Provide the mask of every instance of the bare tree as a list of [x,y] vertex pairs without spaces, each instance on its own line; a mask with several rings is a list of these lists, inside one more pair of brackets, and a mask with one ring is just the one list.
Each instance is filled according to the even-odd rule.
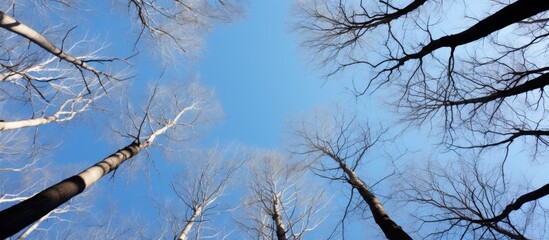
[[187,55],[191,54],[201,48],[202,43],[201,40],[204,33],[210,28],[212,20],[230,21],[242,13],[242,5],[239,0],[217,0],[213,1],[199,0],[200,1],[193,0],[160,1],[148,0],[128,0],[128,9],[135,14],[140,25],[138,40],[144,35],[148,36],[157,48],[160,53],[166,56],[176,53]]
[[0,221],[4,222],[0,229],[0,238],[8,237],[16,233],[83,191],[102,177],[118,168],[123,163],[156,142],[157,138],[169,131],[178,132],[191,128],[204,117],[203,113],[210,111],[211,93],[195,83],[191,83],[186,89],[178,89],[171,87],[154,87],[145,107],[141,108],[141,118],[131,118],[136,116],[128,113],[129,121],[128,125],[129,130],[126,135],[132,138],[133,142],[94,165],[77,174],[58,183],[22,202],[0,212]]
[[[115,58],[103,58],[88,56],[77,57],[71,54],[65,47],[65,40],[74,28],[68,30],[66,35],[61,42],[61,46],[57,46],[51,42],[47,37],[28,26],[2,11],[0,11],[0,27],[1,27],[31,42],[41,49],[51,54],[54,58],[67,63],[72,66],[75,71],[79,74],[83,82],[88,93],[91,93],[90,85],[90,81],[94,82],[98,82],[101,87],[103,87],[104,82],[113,79],[118,79],[115,75],[98,69],[90,64],[98,64],[106,62],[112,62],[118,60]],[[24,78],[32,86],[32,82],[43,81],[51,81],[61,78],[62,76],[43,78],[37,78],[32,76],[28,71],[40,71],[43,67],[54,60],[49,58],[43,62],[36,65],[30,65],[28,61],[32,64],[32,58],[28,59],[28,55],[24,55],[18,58],[15,64],[6,63],[1,65],[8,71],[4,75],[4,81],[12,77]],[[11,8],[16,8],[13,4]]]
[[[402,118],[412,125],[427,125],[442,132],[442,142],[452,150],[463,152],[472,149],[482,151],[503,150],[502,165],[506,162],[512,144],[520,140],[525,140],[525,145],[515,144],[519,148],[532,152],[533,159],[545,154],[548,146],[547,99],[545,88],[549,83],[547,61],[548,23],[549,5],[548,1],[491,1],[485,6],[471,6],[475,1],[433,1],[411,0],[407,2],[376,1],[364,1],[354,2],[334,0],[323,3],[313,1],[307,5],[302,5],[302,19],[298,28],[306,34],[304,44],[318,53],[328,67],[332,67],[331,74],[350,68],[373,73],[360,82],[354,82],[355,94],[359,96],[384,88],[393,93],[392,103],[402,114]],[[538,200],[549,194],[549,189],[542,187],[537,190],[533,200]]]
[[338,113],[332,120],[320,119],[316,119],[311,122],[303,122],[302,128],[295,132],[301,140],[303,149],[301,153],[309,155],[313,160],[311,167],[316,174],[322,177],[335,181],[340,181],[350,185],[352,192],[357,191],[362,198],[363,202],[367,204],[377,225],[388,239],[411,239],[407,232],[390,217],[388,212],[385,210],[381,201],[376,195],[370,187],[375,184],[369,184],[362,180],[357,174],[357,170],[367,159],[369,150],[377,143],[382,140],[382,136],[385,131],[375,134],[372,130],[369,125],[357,123],[355,117],[348,118],[344,113]]
[[[40,6],[50,10],[59,9],[57,5],[71,7],[73,3],[66,1],[55,1],[52,7],[48,1],[23,1],[19,3],[12,2],[8,9],[0,12],[0,27],[15,35],[4,34],[4,53],[6,58],[0,61],[0,82],[10,82],[19,87],[30,96],[38,96],[42,102],[47,103],[45,107],[35,106],[32,119],[11,121],[6,119],[0,126],[0,130],[12,129],[18,127],[35,126],[49,122],[59,122],[71,119],[74,115],[87,109],[90,102],[96,99],[102,93],[94,93],[98,91],[106,93],[109,87],[105,86],[110,80],[120,80],[125,78],[111,72],[116,62],[125,62],[125,59],[97,55],[105,46],[92,46],[91,49],[97,49],[88,54],[78,55],[73,54],[75,46],[68,46],[71,39],[74,28],[65,30],[66,34],[62,39],[50,39],[46,35],[19,21],[15,18],[17,6],[33,5]],[[141,27],[138,40],[145,32],[155,44],[166,54],[175,50],[183,54],[192,52],[202,37],[205,29],[209,27],[212,19],[228,21],[238,14],[242,5],[237,1],[218,0],[214,1],[165,1],[132,0],[127,1],[128,9],[136,14]],[[58,104],[50,104],[52,97],[43,91],[47,91],[52,95],[70,92],[72,97],[60,100]],[[20,95],[10,89],[2,89],[12,96]],[[94,43],[96,39],[84,39],[76,42]],[[57,110],[50,114],[44,113],[46,107],[51,111],[51,105]],[[21,39],[27,40],[33,46],[29,48]],[[75,89],[74,84],[82,89]],[[61,42],[56,45],[54,40]],[[78,78],[82,82],[75,82]],[[64,63],[60,64],[58,60]]]
[[[97,49],[88,54],[80,55],[73,54],[75,46],[67,46],[74,28],[66,30],[66,34],[59,44],[55,44],[46,35],[19,21],[8,13],[15,15],[15,10],[18,5],[25,6],[25,2],[17,3],[13,2],[8,10],[0,12],[0,26],[16,35],[5,34],[4,43],[8,43],[4,49],[7,57],[4,62],[0,60],[0,82],[9,82],[14,84],[14,88],[19,88],[33,105],[32,117],[28,119],[3,120],[0,124],[0,131],[23,127],[35,126],[46,123],[66,121],[72,119],[75,115],[87,110],[92,102],[106,93],[112,87],[106,86],[113,80],[121,80],[125,78],[112,72],[116,62],[126,62],[126,59],[98,56],[98,52],[104,49],[104,46],[91,47]],[[201,39],[205,28],[210,27],[210,19],[230,20],[241,7],[238,1],[168,1],[164,2],[131,0],[127,2],[129,10],[135,10],[138,22],[142,25],[138,40],[145,31],[150,37],[166,54],[176,49],[181,53],[189,53]],[[18,97],[17,89],[4,88],[6,95]],[[46,1],[35,1],[33,5],[42,5],[49,9],[51,5]],[[21,44],[21,37],[38,48],[27,48],[25,44]],[[56,1],[55,5],[71,6],[71,2]],[[94,43],[95,39],[81,39],[76,45],[83,42]],[[52,102],[53,97],[60,99]],[[57,60],[61,61],[65,64],[60,64]],[[68,97],[63,96],[68,93]]]
[[69,230],[65,231],[61,231],[56,234],[48,234],[53,239],[83,239],[106,240],[126,239],[130,240],[147,239],[156,239],[156,236],[153,236],[155,229],[149,219],[145,219],[141,216],[133,214],[132,215],[122,214],[116,207],[108,206],[107,214],[94,214],[86,216],[88,219],[85,224],[72,224]]
[[543,239],[545,234],[545,220],[547,216],[547,210],[542,202],[535,201],[544,196],[541,192],[547,191],[549,185],[530,191],[525,187],[510,187],[505,182],[505,177],[498,169],[497,164],[490,167],[487,163],[472,157],[473,160],[461,160],[442,165],[435,162],[429,161],[424,168],[412,167],[406,171],[404,178],[409,180],[399,183],[403,188],[400,192],[406,196],[402,200],[408,204],[412,203],[418,206],[415,217],[421,221],[423,226],[431,231],[423,231],[426,238],[483,239],[487,238],[500,239],[504,238],[513,239]]
[[208,227],[207,224],[213,216],[221,213],[217,203],[220,198],[225,194],[225,191],[230,184],[232,178],[242,164],[242,160],[236,159],[236,155],[230,157],[229,149],[214,148],[202,154],[195,154],[186,162],[184,174],[178,174],[176,181],[172,182],[172,189],[179,199],[184,205],[185,210],[180,208],[167,212],[176,239],[185,240],[190,238],[197,239],[214,236],[218,234],[212,227]]
[[[112,76],[89,65],[88,62],[96,62],[113,61],[114,59],[105,60],[95,59],[90,59],[78,58],[63,50],[63,47],[60,48],[56,46],[44,36],[35,30],[2,11],[0,11],[0,27],[12,32],[32,42],[44,50],[57,57],[58,58],[71,64],[79,71],[90,71],[96,78],[101,79],[101,77],[110,78]],[[84,83],[87,79],[83,76]],[[70,33],[71,30],[67,31]]]
[[[89,37],[86,32],[82,32],[78,16],[67,16],[66,13],[80,12],[86,3],[74,1],[23,0],[19,1],[7,1],[0,3],[0,86],[0,103],[2,107],[0,122],[0,154],[12,154],[8,158],[0,157],[0,169],[13,172],[36,168],[32,161],[14,164],[16,156],[43,153],[41,139],[37,138],[38,129],[33,127],[50,123],[66,122],[85,112],[93,110],[99,100],[112,100],[117,96],[110,96],[115,85],[125,84],[128,75],[118,73],[127,71],[131,63],[128,57],[118,57],[104,56],[108,45],[100,42],[98,37]],[[125,161],[152,144],[168,147],[171,143],[190,138],[189,132],[194,131],[197,121],[201,121],[210,107],[217,109],[217,105],[205,106],[203,89],[194,85],[184,91],[170,90],[166,87],[158,88],[148,102],[135,111],[128,104],[125,110],[130,110],[123,115],[124,125],[111,134],[132,138],[133,142],[82,173],[66,180],[0,213],[4,220],[13,215],[19,215],[16,220],[9,222],[15,225],[2,225],[0,236],[7,236],[38,219],[80,192]],[[173,53],[190,55],[203,37],[204,30],[210,27],[212,20],[230,20],[240,8],[239,1],[165,1],[131,0],[127,1],[116,1],[127,5],[128,12],[135,16],[140,29],[135,44],[144,37],[154,42],[162,54]],[[11,201],[21,197],[31,196],[36,190],[21,192],[16,188],[11,193],[2,188],[2,199]],[[133,50],[136,55],[141,51],[136,44]],[[70,8],[72,12],[60,11]],[[10,182],[20,182],[11,178]],[[40,197],[47,201],[39,202]],[[60,189],[68,191],[59,193]],[[148,45],[142,49],[149,49]],[[192,131],[178,131],[184,129]]]
[[[318,2],[303,6],[303,18],[299,27],[306,35],[304,45],[321,54],[326,64],[335,63],[335,72],[353,66],[374,72],[372,77],[367,78],[364,84],[356,82],[356,95],[362,95],[373,88],[378,89],[382,85],[391,85],[399,93],[395,103],[402,110],[404,119],[423,124],[426,120],[442,118],[446,142],[457,147],[469,147],[478,148],[509,144],[518,138],[532,138],[536,146],[545,147],[547,131],[544,124],[546,95],[544,89],[548,82],[546,61],[543,56],[547,51],[547,12],[549,5],[546,1],[493,1],[492,8],[480,18],[467,6],[468,2],[461,6],[456,2],[430,2],[422,0],[415,0],[404,3],[365,1],[355,3],[335,0],[322,4]],[[464,15],[472,15],[465,21],[452,21],[451,15],[463,8]],[[456,26],[455,23],[475,22],[468,26]],[[466,142],[454,142],[462,137]]]
[[[75,29],[70,29],[63,38],[59,47],[55,45],[44,35],[30,27],[16,20],[5,12],[0,12],[0,26],[6,30],[1,32],[3,57],[0,61],[0,83],[2,87],[0,94],[1,102],[5,106],[3,114],[9,115],[9,118],[4,117],[0,123],[0,131],[37,126],[50,123],[59,123],[71,120],[76,116],[90,110],[92,105],[107,94],[114,84],[111,80],[121,80],[125,78],[115,70],[111,73],[106,72],[118,67],[115,62],[122,62],[113,57],[107,57],[101,56],[106,49],[105,44],[97,45],[98,39],[84,35],[76,37],[76,41],[70,34]],[[105,63],[109,63],[108,70],[98,70],[96,66]],[[15,14],[15,3],[11,6],[12,14]],[[50,31],[55,28],[48,28],[45,32]]]
[[244,200],[243,206],[246,210],[247,215],[238,220],[240,225],[249,236],[255,239],[276,239],[280,240],[293,239],[302,239],[305,234],[317,228],[324,219],[321,211],[323,207],[327,205],[323,190],[316,187],[305,179],[306,170],[302,165],[294,163],[277,152],[265,152],[256,154],[250,162],[249,169],[251,177],[249,184],[249,194]]

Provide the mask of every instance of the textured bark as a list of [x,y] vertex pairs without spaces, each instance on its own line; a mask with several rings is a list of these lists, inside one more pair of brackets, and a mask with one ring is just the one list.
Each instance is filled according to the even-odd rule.
[[180,240],[187,240],[194,223],[199,215],[202,214],[202,207],[197,207],[193,212],[193,213],[191,217],[185,225],[178,238]]
[[275,194],[273,197],[273,213],[272,218],[275,223],[277,239],[280,240],[287,240],[286,235],[286,231],[283,220],[282,221],[282,216],[279,209],[278,204],[279,206],[279,200],[278,198]]
[[391,219],[384,209],[382,204],[372,192],[368,188],[358,176],[350,169],[344,165],[340,165],[345,172],[349,178],[349,182],[356,188],[364,200],[368,205],[376,223],[381,229],[387,238],[391,240],[411,240],[412,238],[395,222]]
[[363,199],[368,205],[376,223],[381,229],[387,238],[391,240],[409,240],[413,239],[402,229],[402,227],[392,220],[384,209],[382,204],[372,192],[368,188],[364,183],[355,173],[355,172],[346,165],[345,162],[336,155],[326,149],[322,148],[320,149],[338,164],[340,169],[344,171],[348,178],[348,182],[355,188],[359,191],[359,193]]
[[6,238],[22,230],[27,226],[40,219],[54,209],[82,192],[88,187],[99,179],[115,169],[121,164],[149,145],[148,141],[144,143],[133,142],[133,143],[120,150],[80,173],[64,180],[54,185],[26,200],[0,212],[0,239]]

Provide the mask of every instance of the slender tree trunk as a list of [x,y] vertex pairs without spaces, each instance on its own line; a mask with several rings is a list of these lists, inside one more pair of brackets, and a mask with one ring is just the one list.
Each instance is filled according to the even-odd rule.
[[353,185],[357,189],[364,200],[368,204],[373,216],[376,223],[381,229],[387,238],[391,240],[411,240],[412,238],[395,222],[390,218],[384,209],[382,204],[372,192],[368,188],[361,179],[357,176],[353,170],[349,169],[346,165],[339,161],[341,167],[349,178],[349,183]]
[[543,90],[549,83],[549,73],[545,73],[533,79],[527,81],[522,84],[510,87],[500,90],[496,90],[491,94],[485,96],[474,98],[455,101],[448,101],[443,103],[444,106],[450,106],[466,104],[479,103],[485,103],[499,99],[517,95],[521,94],[538,89]]
[[197,217],[202,214],[203,208],[201,207],[197,207],[193,212],[192,216],[191,217],[187,223],[185,225],[178,238],[178,240],[184,240],[188,239],[188,237],[193,226],[196,221]]
[[0,131],[10,130],[22,128],[31,127],[37,126],[54,122],[59,118],[54,115],[50,116],[35,118],[23,120],[6,122],[0,122]]
[[114,170],[121,164],[152,144],[159,135],[163,134],[170,128],[176,125],[181,117],[188,112],[196,109],[196,102],[182,109],[179,112],[169,123],[151,133],[146,140],[141,142],[135,141],[94,165],[86,169],[77,175],[70,177],[54,185],[26,200],[0,212],[0,239],[6,238],[20,231],[35,221],[36,221],[51,211],[80,193],[104,176]]
[[33,42],[45,50],[58,57],[77,66],[92,72],[97,75],[103,74],[101,71],[97,70],[90,66],[85,62],[75,57],[68,54],[62,50],[57,47],[41,34],[36,31],[28,26],[18,21],[12,17],[6,14],[2,11],[0,11],[0,27],[10,31],[23,37]]
[[280,240],[287,240],[286,235],[286,231],[278,205],[279,201],[278,197],[275,194],[273,197],[273,213],[272,218],[275,222],[277,239]]
[[129,159],[151,144],[148,140],[142,143],[134,142],[85,170],[79,174],[66,179],[50,187],[28,199],[0,212],[0,239],[4,239],[20,231],[29,225],[46,215],[51,211],[80,193],[92,184],[116,168],[125,161]]
[[412,238],[395,222],[391,219],[384,209],[382,204],[372,192],[368,188],[364,183],[355,173],[352,169],[348,168],[344,161],[336,155],[326,149],[322,148],[321,147],[321,151],[328,156],[338,164],[339,168],[343,170],[349,179],[348,182],[354,187],[358,190],[363,199],[368,205],[376,223],[381,229],[387,238],[391,240],[412,240]]

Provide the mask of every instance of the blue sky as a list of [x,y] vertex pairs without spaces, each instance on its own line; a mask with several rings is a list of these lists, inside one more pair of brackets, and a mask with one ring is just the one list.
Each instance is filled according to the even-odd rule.
[[291,32],[291,1],[250,1],[247,7],[245,17],[236,23],[218,25],[207,39],[206,48],[199,69],[202,81],[207,85],[214,87],[225,112],[225,119],[213,132],[213,138],[219,138],[223,141],[237,139],[244,144],[270,148],[279,146],[286,121],[317,106],[335,101],[343,95],[345,90],[341,85],[329,82],[323,86],[321,73],[306,61],[305,57],[299,49],[297,35]]

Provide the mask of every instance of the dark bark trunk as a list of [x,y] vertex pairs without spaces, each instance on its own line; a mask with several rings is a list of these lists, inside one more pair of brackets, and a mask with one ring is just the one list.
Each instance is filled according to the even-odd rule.
[[0,212],[0,239],[4,239],[15,234],[69,200],[85,190],[90,185],[102,177],[115,169],[126,160],[132,157],[140,151],[142,147],[139,143],[135,142],[120,150],[79,174],[66,179],[46,189],[30,198]]
[[0,212],[0,239],[4,239],[18,232],[39,219],[70,199],[83,191],[86,187],[84,181],[81,177],[76,175],[62,181],[54,185],[26,200]]
[[402,228],[402,227],[392,220],[389,216],[384,209],[382,204],[372,192],[368,188],[364,182],[356,175],[354,171],[347,166],[343,160],[336,155],[326,150],[322,151],[339,164],[339,167],[344,171],[348,178],[348,183],[358,190],[363,199],[368,205],[376,223],[379,226],[386,237],[391,240],[413,240]]
[[349,183],[355,187],[364,200],[368,205],[370,209],[376,223],[381,229],[387,238],[391,240],[409,240],[413,239],[402,229],[403,228],[391,219],[385,211],[382,204],[372,192],[368,190],[366,186],[358,176],[350,169],[343,165],[343,169],[347,174],[349,178]]
[[507,205],[500,215],[487,219],[472,220],[472,222],[477,223],[483,224],[488,223],[494,223],[500,221],[509,216],[512,211],[520,209],[522,205],[528,202],[537,200],[549,195],[549,183],[540,188],[533,191],[525,194],[519,197],[514,203]]
[[418,8],[426,2],[428,1],[426,0],[414,0],[414,1],[405,7],[395,12],[384,15],[370,19],[367,21],[359,23],[356,24],[359,26],[354,28],[367,29],[372,29],[382,24],[386,24],[391,22],[392,21],[408,14],[414,10]]
[[398,59],[398,64],[390,69],[394,69],[402,65],[409,60],[414,59],[418,59],[423,57],[442,47],[449,47],[454,48],[458,46],[466,44],[487,36],[492,33],[522,20],[536,15],[545,11],[549,10],[549,1],[545,0],[520,0],[508,5],[497,12],[480,21],[476,24],[466,30],[456,34],[445,36],[430,42],[417,53],[410,54]]
[[355,186],[364,200],[369,206],[373,216],[376,223],[381,229],[387,238],[391,240],[410,240],[412,239],[397,223],[392,220],[384,210],[382,205],[372,192],[370,192],[362,183],[361,185]]
[[486,103],[498,99],[504,98],[521,94],[530,91],[538,89],[542,89],[549,84],[549,72],[544,74],[526,82],[520,85],[507,89],[503,90],[499,90],[487,96],[462,100],[458,101],[448,101],[443,104],[445,106],[451,106],[467,104],[476,103]]

